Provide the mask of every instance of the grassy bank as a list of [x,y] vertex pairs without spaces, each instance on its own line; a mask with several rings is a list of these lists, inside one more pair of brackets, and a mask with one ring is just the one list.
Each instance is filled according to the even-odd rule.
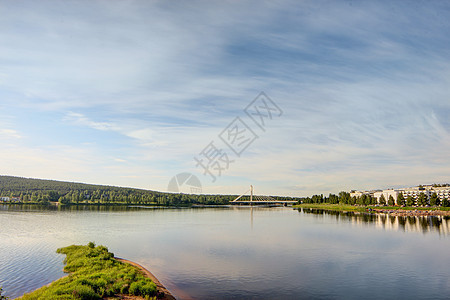
[[367,207],[361,206],[357,206],[341,204],[332,204],[325,203],[321,204],[305,204],[293,205],[294,208],[301,208],[322,209],[329,210],[342,211],[358,211],[363,212],[367,211]]
[[27,300],[36,299],[100,299],[108,297],[111,299],[120,299],[120,295],[132,295],[141,296],[148,299],[155,298],[157,292],[157,288],[154,282],[148,278],[137,268],[128,264],[119,261],[115,259],[113,253],[109,252],[107,248],[103,246],[96,246],[93,242],[85,246],[79,245],[74,245],[58,249],[57,252],[66,255],[64,271],[71,274],[50,284],[23,296],[19,299]]
[[368,208],[372,209],[395,210],[416,210],[429,211],[427,210],[434,211],[438,210],[445,211],[450,211],[450,207],[411,207],[389,206],[363,206],[355,205],[337,204],[333,204],[324,203],[320,204],[301,204],[292,206],[295,208],[305,208],[320,209],[340,211],[352,211],[367,212]]

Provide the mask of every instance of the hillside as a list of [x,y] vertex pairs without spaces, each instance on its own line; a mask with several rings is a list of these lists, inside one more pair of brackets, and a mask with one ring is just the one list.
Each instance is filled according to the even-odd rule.
[[[0,197],[8,197],[3,202],[9,202],[36,203],[45,204],[51,202],[58,202],[61,204],[133,204],[156,205],[179,205],[202,204],[227,204],[238,196],[234,195],[228,195],[182,194],[166,193],[149,190],[112,186],[97,185],[89,184],[49,180],[26,178],[10,176],[0,176]],[[299,198],[281,197],[273,197],[282,200],[299,200]]]
[[98,185],[50,180],[36,179],[7,176],[0,176],[0,197],[6,197],[25,203],[39,203],[58,202],[62,204],[143,204],[170,205],[203,204],[226,204],[235,196],[229,195],[191,195],[166,193],[148,190],[122,187]]

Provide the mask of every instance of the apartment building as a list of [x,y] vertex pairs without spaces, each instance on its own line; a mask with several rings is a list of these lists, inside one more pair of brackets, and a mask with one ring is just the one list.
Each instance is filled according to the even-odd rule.
[[427,185],[423,186],[419,186],[407,188],[397,189],[393,189],[370,191],[352,191],[350,194],[351,197],[360,197],[364,194],[371,195],[376,198],[378,202],[382,194],[387,202],[391,195],[397,205],[397,196],[401,193],[405,199],[411,196],[415,200],[417,200],[420,194],[425,194],[427,197],[429,199],[433,193],[436,193],[441,202],[445,198],[449,199],[450,193],[450,186],[440,187],[435,186],[431,185]]

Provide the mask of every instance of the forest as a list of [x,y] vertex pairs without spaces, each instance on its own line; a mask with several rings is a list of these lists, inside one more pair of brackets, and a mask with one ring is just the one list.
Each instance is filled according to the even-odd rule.
[[[183,205],[187,206],[195,204],[204,205],[226,205],[239,195],[219,195],[197,194],[168,193],[141,189],[122,187],[97,185],[50,180],[36,179],[8,176],[0,176],[0,197],[8,197],[11,202],[46,204],[52,203],[69,204],[127,204],[176,206]],[[273,198],[281,200],[293,200],[297,201],[302,200],[299,198],[272,196]]]

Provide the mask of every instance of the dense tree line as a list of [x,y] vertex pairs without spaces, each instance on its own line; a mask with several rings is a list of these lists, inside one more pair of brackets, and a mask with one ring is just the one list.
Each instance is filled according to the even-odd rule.
[[[62,204],[83,204],[87,203],[108,204],[145,204],[168,205],[189,205],[193,204],[216,205],[228,204],[238,196],[236,195],[218,195],[168,193],[139,189],[109,186],[96,185],[48,180],[34,179],[7,176],[0,176],[0,196],[12,198],[17,197],[21,202],[28,203],[41,203],[58,202]],[[293,200],[297,201],[298,199],[287,197],[273,197],[279,200]]]
[[[319,195],[314,195],[311,197],[307,197],[302,199],[302,203],[316,204],[325,203],[331,204],[366,205],[377,205],[375,204],[394,206],[395,201],[391,194],[387,200],[382,194],[378,202],[376,198],[370,195],[363,194],[361,197],[351,197],[350,193],[342,191],[339,195],[331,194],[326,198],[323,194]],[[399,193],[397,200],[397,204],[405,206],[437,206],[450,207],[450,202],[448,198],[445,198],[441,201],[435,192],[429,198],[422,192],[416,201],[412,196],[408,196],[405,200],[403,194]]]

